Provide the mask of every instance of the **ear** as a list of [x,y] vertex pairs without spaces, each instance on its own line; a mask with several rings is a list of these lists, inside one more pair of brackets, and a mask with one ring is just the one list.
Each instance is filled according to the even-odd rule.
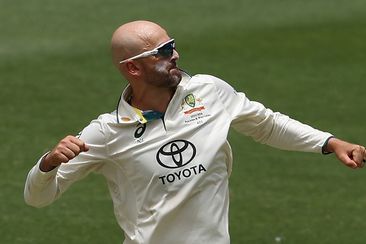
[[132,61],[130,61],[126,63],[126,69],[129,74],[134,76],[139,75],[140,75],[140,68],[138,64]]

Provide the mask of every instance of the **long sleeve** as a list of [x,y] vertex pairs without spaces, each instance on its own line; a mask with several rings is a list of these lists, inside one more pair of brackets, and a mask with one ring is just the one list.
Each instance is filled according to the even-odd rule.
[[312,152],[321,152],[324,144],[331,135],[330,133],[324,132],[302,123],[278,112],[274,112],[270,109],[266,108],[263,104],[249,100],[244,93],[235,91],[232,87],[223,81],[214,77],[212,77],[216,85],[219,98],[224,105],[232,120],[231,126],[240,133],[252,137],[255,141],[272,146],[273,147],[285,150]]
[[83,178],[91,172],[96,171],[103,166],[107,156],[105,142],[105,135],[103,131],[102,126],[99,120],[93,120],[82,132],[79,139],[83,140],[89,147],[89,151],[81,153],[76,157],[68,162],[63,164],[49,172],[42,172],[39,167],[39,165],[43,157],[38,161],[36,165],[32,168],[28,174],[25,185],[24,194],[25,202],[30,205],[36,207],[42,207],[50,204],[60,197],[63,192],[65,192],[72,183]]

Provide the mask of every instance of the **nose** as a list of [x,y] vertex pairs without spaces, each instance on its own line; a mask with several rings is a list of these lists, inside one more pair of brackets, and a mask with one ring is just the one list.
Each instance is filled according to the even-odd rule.
[[171,60],[175,60],[174,61],[178,60],[180,56],[179,55],[179,54],[175,48],[173,51],[173,56],[172,54]]

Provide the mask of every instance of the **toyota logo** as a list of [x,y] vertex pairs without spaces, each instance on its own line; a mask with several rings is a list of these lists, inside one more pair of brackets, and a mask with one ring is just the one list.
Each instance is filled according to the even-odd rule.
[[175,140],[170,142],[169,142],[162,146],[157,153],[156,158],[158,163],[162,166],[166,168],[172,168],[170,169],[178,168],[182,167],[190,163],[194,158],[196,154],[196,149],[194,145],[190,142],[185,140]]

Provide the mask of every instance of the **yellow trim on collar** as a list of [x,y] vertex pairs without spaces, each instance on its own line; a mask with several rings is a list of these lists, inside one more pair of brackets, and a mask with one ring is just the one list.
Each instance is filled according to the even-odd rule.
[[148,122],[147,121],[145,117],[143,115],[141,110],[134,107],[132,107],[138,116],[139,117],[139,121],[144,124]]

